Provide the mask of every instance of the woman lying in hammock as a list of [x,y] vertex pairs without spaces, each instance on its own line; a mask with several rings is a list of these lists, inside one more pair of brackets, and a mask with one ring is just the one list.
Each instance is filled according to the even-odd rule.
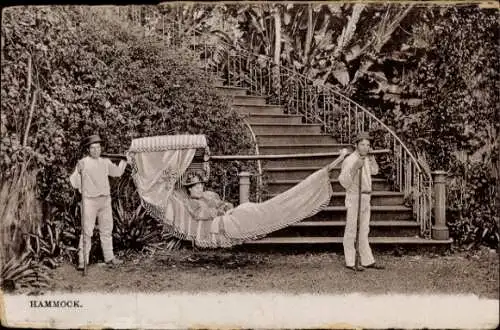
[[164,221],[178,237],[190,240],[200,247],[228,247],[243,243],[245,241],[258,238],[302,220],[315,214],[328,204],[332,195],[329,173],[333,168],[340,164],[348,153],[347,149],[343,149],[339,157],[330,164],[312,174],[297,185],[267,201],[260,203],[244,203],[234,208],[232,204],[223,201],[216,193],[204,190],[204,181],[201,174],[196,172],[186,173],[183,185],[185,189],[175,189],[170,196],[165,214]]
[[224,215],[226,212],[234,207],[231,203],[226,202],[222,200],[217,193],[210,191],[205,191],[204,188],[205,181],[201,172],[189,172],[183,184],[189,197],[188,202],[190,214],[195,218],[193,219],[202,221],[213,220],[215,217]]

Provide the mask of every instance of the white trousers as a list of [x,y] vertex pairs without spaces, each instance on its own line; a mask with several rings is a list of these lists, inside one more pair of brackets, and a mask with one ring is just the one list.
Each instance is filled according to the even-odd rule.
[[105,262],[112,260],[114,258],[112,242],[113,219],[112,217],[111,196],[99,196],[101,197],[83,198],[84,216],[82,227],[83,228],[79,243],[79,263],[83,265],[83,239],[85,239],[85,257],[88,265],[91,246],[91,240],[97,217],[101,244]]
[[[357,220],[358,206],[358,194],[347,193],[345,203],[347,210],[347,215],[345,231],[343,241],[344,253],[346,266],[354,266],[356,254],[355,243],[357,228],[356,224]],[[367,194],[361,194],[361,203],[359,224],[360,228],[359,237],[359,252],[361,265],[366,266],[374,263],[374,259],[368,240],[370,216],[371,211],[370,204],[371,195]]]

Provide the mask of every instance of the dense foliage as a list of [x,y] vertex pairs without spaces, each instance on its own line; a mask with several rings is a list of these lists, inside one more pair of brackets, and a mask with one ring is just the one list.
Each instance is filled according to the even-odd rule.
[[403,97],[420,99],[421,103],[413,106],[406,104],[381,104],[380,114],[384,121],[395,128],[398,134],[416,150],[426,155],[431,168],[447,170],[449,174],[449,220],[453,234],[459,242],[470,241],[471,234],[481,232],[480,238],[487,239],[492,246],[498,244],[499,207],[495,201],[496,179],[493,169],[498,161],[498,145],[500,102],[498,91],[500,87],[498,54],[499,40],[498,11],[483,9],[474,6],[450,8],[445,11],[436,8],[426,21],[421,22],[415,30],[416,36],[428,45],[413,63],[408,63],[400,84]]
[[[317,84],[324,84],[335,86],[348,95],[355,93],[357,89],[366,89],[365,83],[369,79],[379,82],[388,80],[379,68],[394,58],[402,58],[412,51],[411,47],[406,43],[409,38],[404,29],[419,18],[420,12],[409,5],[394,5],[388,4],[374,5],[345,3],[341,4],[291,4],[277,4],[252,4],[241,6],[227,5],[230,14],[238,18],[238,28],[242,32],[241,43],[247,48],[257,53],[266,55],[275,59],[275,63],[291,68],[313,80]],[[278,38],[281,42],[275,43]]]
[[[79,144],[83,136],[99,132],[106,142],[106,151],[114,153],[125,151],[134,137],[186,132],[206,134],[213,153],[235,153],[250,146],[244,135],[235,133],[246,131],[238,116],[228,110],[227,102],[216,94],[202,72],[193,65],[194,59],[178,50],[169,50],[162,47],[159,40],[140,38],[107,21],[96,19],[91,23],[81,19],[72,9],[54,8],[31,8],[6,12],[4,29],[6,38],[2,78],[7,86],[10,81],[15,81],[8,90],[2,89],[2,111],[6,116],[6,126],[12,141],[16,141],[16,127],[22,127],[20,120],[24,120],[19,104],[19,92],[25,88],[26,62],[28,56],[32,56],[38,79],[35,83],[40,95],[27,141],[41,156],[39,163],[44,169],[40,179],[41,197],[45,200],[61,204],[71,196],[67,178],[81,154]],[[10,162],[2,162],[2,170],[7,170]],[[33,28],[20,28],[24,24]],[[11,154],[13,150],[7,149],[7,154]]]
[[[2,23],[2,89],[1,110],[2,114],[0,180],[5,187],[19,163],[26,163],[30,156],[30,169],[37,170],[36,197],[44,203],[43,232],[47,231],[46,225],[57,231],[57,236],[64,244],[56,246],[75,247],[79,226],[78,198],[69,183],[68,178],[83,153],[79,146],[82,138],[91,134],[100,134],[105,141],[104,152],[121,153],[127,150],[133,138],[154,135],[188,133],[206,135],[213,154],[232,154],[252,152],[252,144],[246,128],[238,114],[230,111],[227,99],[216,94],[213,83],[197,65],[196,59],[185,48],[167,49],[159,38],[145,37],[125,24],[109,19],[95,8],[55,7],[18,7],[5,10]],[[141,226],[143,222],[123,219],[131,216],[123,213],[136,211],[138,201],[128,171],[121,179],[112,180],[113,198],[123,201],[122,221],[116,221],[115,237],[118,242],[125,231],[130,232],[130,225]],[[225,172],[226,167],[241,168],[244,164],[220,164],[213,164],[212,187],[221,193],[222,181],[218,176]],[[129,248],[144,238],[131,236],[117,247]],[[140,232],[149,240],[149,229]],[[144,220],[146,226],[155,226]],[[234,186],[227,191],[237,191]]]
[[448,190],[448,224],[451,233],[458,243],[467,247],[475,247],[484,244],[494,248],[499,246],[499,207],[498,200],[495,200],[495,187],[498,183],[491,173],[491,165],[480,162],[457,162],[450,168],[450,172],[454,175],[449,179]]
[[[448,168],[455,152],[464,151],[471,156],[486,145],[493,147],[500,125],[495,119],[500,109],[498,91],[500,87],[499,74],[498,51],[499,29],[497,12],[466,7],[450,9],[426,24],[422,24],[417,31],[432,29],[431,33],[427,33],[429,46],[414,65],[414,69],[407,72],[402,83],[406,95],[421,99],[423,104],[416,106],[403,106],[394,113],[395,124],[400,121],[400,133],[409,141],[419,138],[420,146],[425,148],[431,157],[430,162],[432,168]],[[491,157],[491,149],[485,150],[487,155]]]

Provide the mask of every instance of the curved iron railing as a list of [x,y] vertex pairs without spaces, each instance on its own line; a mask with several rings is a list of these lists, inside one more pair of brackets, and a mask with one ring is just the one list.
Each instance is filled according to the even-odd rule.
[[312,80],[292,69],[273,63],[272,58],[250,52],[237,45],[229,44],[217,36],[208,32],[199,31],[190,27],[185,29],[177,22],[167,22],[162,18],[162,34],[166,43],[180,47],[187,47],[199,53],[200,65],[207,73],[222,78],[230,86],[247,88],[252,94],[267,96],[270,103],[281,105],[285,113],[302,115],[305,123],[321,123],[325,132],[331,134],[340,143],[350,143],[359,131],[369,131],[376,136],[374,147],[391,150],[385,161],[385,171],[390,171],[393,184],[396,189],[404,193],[405,202],[411,205],[422,236],[429,239],[431,232],[432,180],[430,171],[423,167],[409,149],[392,130],[367,109],[329,86],[315,85]]

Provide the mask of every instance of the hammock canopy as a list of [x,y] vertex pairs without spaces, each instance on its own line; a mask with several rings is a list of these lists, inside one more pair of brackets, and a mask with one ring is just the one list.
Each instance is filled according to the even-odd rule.
[[[143,205],[150,215],[163,222],[167,230],[178,238],[192,241],[196,246],[213,248],[234,246],[262,236],[300,221],[316,213],[329,203],[332,193],[328,171],[325,167],[317,171],[297,185],[267,201],[260,203],[245,203],[238,206],[210,219],[198,220],[192,211],[193,200],[184,189],[181,184],[183,177],[188,169],[201,168],[209,174],[209,166],[207,157],[199,157],[193,162],[197,154],[208,153],[207,141],[204,135],[175,135],[171,136],[159,136],[134,139],[128,152],[132,167],[132,176]],[[210,193],[212,197],[216,193]]]

